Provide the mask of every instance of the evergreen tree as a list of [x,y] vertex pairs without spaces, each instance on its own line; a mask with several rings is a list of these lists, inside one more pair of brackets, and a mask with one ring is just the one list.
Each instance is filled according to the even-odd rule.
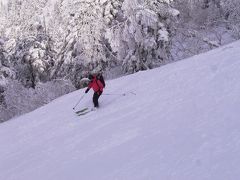
[[169,1],[152,1],[144,0],[140,1],[136,0],[125,0],[122,5],[122,16],[121,21],[117,24],[109,28],[107,35],[113,51],[117,52],[119,60],[122,60],[122,64],[124,72],[129,72],[133,73],[140,70],[145,70],[151,68],[156,67],[166,62],[169,58],[169,49],[171,41],[171,34],[169,25],[169,21],[171,17],[177,16],[180,12],[170,7]]
[[94,68],[99,67],[104,68],[105,64],[107,64],[106,49],[104,42],[104,35],[105,23],[103,20],[103,10],[102,5],[100,1],[74,1],[68,2],[67,6],[65,5],[61,8],[68,8],[67,12],[69,13],[65,18],[68,22],[66,25],[67,33],[65,36],[64,41],[60,50],[56,65],[52,77],[64,77],[73,81],[77,87],[81,78],[86,75],[88,71],[92,71]]
[[51,69],[54,65],[54,52],[51,48],[52,43],[50,38],[47,35],[43,34],[39,34],[35,37],[31,37],[18,40],[16,46],[15,51],[11,59],[14,65],[17,75],[17,79],[19,79],[25,87],[28,87],[35,88],[38,82],[45,82],[49,80],[50,80],[50,75]]

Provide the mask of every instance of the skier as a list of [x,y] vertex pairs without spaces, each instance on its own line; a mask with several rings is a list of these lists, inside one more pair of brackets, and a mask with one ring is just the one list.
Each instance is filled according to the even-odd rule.
[[100,74],[90,74],[88,78],[89,78],[90,82],[89,81],[88,87],[85,92],[85,93],[89,93],[87,92],[92,88],[94,92],[93,97],[93,103],[95,108],[98,108],[99,106],[98,100],[101,95],[103,91],[103,89],[105,86],[105,82],[103,76]]

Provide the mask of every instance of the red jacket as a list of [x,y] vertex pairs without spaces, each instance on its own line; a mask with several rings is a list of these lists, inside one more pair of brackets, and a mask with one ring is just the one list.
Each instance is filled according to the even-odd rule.
[[101,81],[96,78],[96,76],[94,76],[90,83],[89,82],[88,89],[91,89],[92,88],[94,92],[99,92],[99,91],[103,92],[104,85],[103,85]]

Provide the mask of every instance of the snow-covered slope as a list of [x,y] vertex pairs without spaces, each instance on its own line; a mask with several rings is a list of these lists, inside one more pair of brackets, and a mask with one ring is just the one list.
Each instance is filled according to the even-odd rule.
[[[156,69],[138,73],[107,82],[105,93],[100,99],[101,108],[84,116],[79,117],[75,115],[72,108],[83,94],[85,90],[80,90],[57,99],[51,103],[35,111],[4,123],[0,124],[0,180],[7,180],[137,180],[237,180],[240,176],[240,48],[240,41],[216,50]],[[91,105],[91,93],[87,93],[78,108]],[[127,93],[127,96],[106,95],[110,93]],[[135,92],[135,95],[126,92]]]

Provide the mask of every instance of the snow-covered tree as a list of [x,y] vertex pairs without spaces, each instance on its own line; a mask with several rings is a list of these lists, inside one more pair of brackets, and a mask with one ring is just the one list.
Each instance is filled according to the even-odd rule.
[[4,99],[3,94],[9,80],[15,78],[15,73],[9,61],[8,55],[5,49],[4,44],[5,46],[5,42],[0,36],[0,106],[4,104]]
[[[239,23],[239,19],[238,22],[235,18],[235,22],[232,18],[226,20],[226,12],[229,12],[228,7],[232,6],[231,11],[231,15],[236,14],[239,10],[237,3],[239,1],[211,0],[195,0],[191,1],[187,0],[176,0],[174,5],[180,12],[180,17],[177,24],[175,24],[176,28],[173,35],[173,41],[171,49],[171,53],[174,60],[184,59],[184,58],[207,51],[233,41],[240,38]],[[233,3],[236,6],[233,9]]]
[[168,27],[170,18],[178,15],[180,13],[178,11],[170,7],[170,2],[166,1],[134,0],[125,0],[122,5],[122,14],[123,16],[120,20],[118,24],[114,25],[108,29],[106,36],[108,38],[112,48],[115,53],[117,51],[118,59],[123,61],[123,68],[125,72],[130,72],[132,73],[140,70],[144,70],[158,66],[168,60],[169,52],[169,45],[171,42],[171,34],[169,26]]
[[106,47],[104,43],[104,35],[105,23],[103,20],[103,10],[101,6],[101,2],[92,0],[92,1],[81,0],[83,1],[75,1],[69,2],[60,8],[69,8],[68,12],[68,16],[64,17],[69,21],[66,27],[67,34],[65,34],[64,41],[60,50],[57,64],[53,73],[53,77],[64,77],[73,81],[76,86],[82,77],[86,74],[87,71],[90,71],[97,67],[103,68],[107,62],[106,55]]
[[40,34],[35,37],[31,37],[20,40],[17,41],[16,48],[11,60],[14,63],[14,67],[17,73],[17,78],[25,85],[23,86],[35,88],[36,84],[39,82],[45,82],[49,80],[50,80],[50,71],[51,69],[54,65],[54,51],[52,51],[51,46],[51,39],[46,35]]
[[6,9],[5,8],[7,7],[4,6],[2,2],[0,2],[0,37],[3,36],[4,31],[5,29],[4,30],[4,26],[6,23],[6,18],[5,13],[6,15]]
[[102,2],[103,12],[104,21],[110,26],[112,26],[116,24],[118,24],[119,20],[120,22],[123,17],[122,12],[122,7],[124,0],[106,0]]
[[238,0],[222,0],[220,1],[220,5],[221,11],[223,16],[226,21],[227,27],[232,31],[234,38],[239,39],[240,39],[240,5],[240,1]]
[[70,81],[60,80],[55,80],[50,82],[44,83],[40,83],[36,85],[35,89],[31,88],[25,88],[19,81],[15,80],[10,80],[4,90],[3,94],[4,100],[4,104],[0,104],[0,122],[6,121],[7,120],[15,116],[17,116],[31,111],[35,109],[48,103],[54,99],[58,97],[73,91],[74,90],[76,90]]
[[27,36],[34,36],[40,32],[38,31],[45,31],[45,19],[43,11],[45,6],[47,2],[47,0],[9,0],[7,5],[8,9],[6,13],[7,21],[5,26],[6,30],[7,28],[6,35],[9,38],[24,38]]

